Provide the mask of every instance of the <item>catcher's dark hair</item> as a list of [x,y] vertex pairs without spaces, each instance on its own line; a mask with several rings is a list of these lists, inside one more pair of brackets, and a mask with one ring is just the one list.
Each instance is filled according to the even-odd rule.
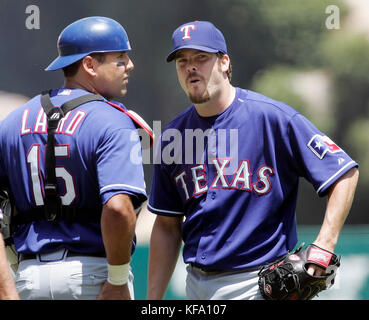
[[[63,68],[64,76],[67,77],[71,77],[75,76],[82,62],[82,59],[70,65]],[[93,53],[88,55],[96,59],[99,63],[103,63],[105,60],[105,54],[103,53]]]
[[[230,81],[231,81],[232,73],[232,66],[231,62],[230,62],[228,70],[226,72],[227,76],[229,80]],[[217,52],[216,55],[220,60],[225,54],[221,52]]]

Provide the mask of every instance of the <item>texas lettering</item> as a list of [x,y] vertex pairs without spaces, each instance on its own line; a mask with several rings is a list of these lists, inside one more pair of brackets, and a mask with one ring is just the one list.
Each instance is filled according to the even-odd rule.
[[[209,167],[207,171],[205,164],[198,164],[191,166],[187,166],[181,171],[174,176],[174,181],[177,186],[183,193],[186,201],[191,198],[207,192],[210,189],[216,189],[220,188],[225,189],[236,189],[246,191],[253,192],[260,196],[265,195],[270,192],[272,185],[270,177],[275,174],[273,168],[267,165],[263,165],[258,168],[256,172],[256,178],[254,182],[251,180],[253,175],[250,169],[249,160],[243,159],[240,161],[237,169],[232,175],[225,175],[225,168],[232,159],[226,158],[228,159],[213,159],[211,164],[206,165]],[[212,170],[216,173],[214,178],[210,181],[208,177],[208,171]]]

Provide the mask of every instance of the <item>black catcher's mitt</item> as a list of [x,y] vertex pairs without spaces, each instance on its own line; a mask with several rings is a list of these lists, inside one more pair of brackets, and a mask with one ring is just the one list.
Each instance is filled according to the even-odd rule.
[[[340,257],[313,244],[309,245],[303,249],[304,243],[302,243],[299,248],[282,259],[262,268],[259,273],[259,286],[262,296],[268,300],[310,300],[323,290],[327,289],[333,285],[337,269],[340,265]],[[312,276],[306,272],[309,264],[317,265],[325,270],[325,275],[319,276]]]

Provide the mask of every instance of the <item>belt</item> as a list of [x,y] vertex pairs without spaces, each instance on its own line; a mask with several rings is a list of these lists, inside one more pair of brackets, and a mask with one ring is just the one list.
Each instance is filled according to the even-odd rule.
[[[67,257],[83,256],[98,257],[106,257],[106,256],[105,252],[99,253],[81,253],[77,252],[67,251],[66,256]],[[40,257],[40,261],[42,261],[41,256],[44,254],[30,254],[20,253],[18,258],[18,262],[24,261],[25,260],[36,259],[39,257]],[[57,259],[54,261],[58,261],[63,259]]]
[[190,266],[195,270],[205,275],[209,275],[226,274],[233,274],[247,272],[251,272],[259,270],[262,266],[258,266],[245,268],[230,270],[221,270],[209,269],[205,267],[196,265],[192,263],[190,263]]

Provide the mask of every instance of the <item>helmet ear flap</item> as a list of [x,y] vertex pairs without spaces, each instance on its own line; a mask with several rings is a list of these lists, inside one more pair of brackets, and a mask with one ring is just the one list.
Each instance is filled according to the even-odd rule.
[[72,64],[90,54],[100,52],[108,52],[129,51],[131,48],[127,33],[123,27],[116,21],[111,18],[96,16],[80,19],[67,26],[60,34],[58,38],[57,45],[59,56],[44,70],[49,71],[60,69]]

